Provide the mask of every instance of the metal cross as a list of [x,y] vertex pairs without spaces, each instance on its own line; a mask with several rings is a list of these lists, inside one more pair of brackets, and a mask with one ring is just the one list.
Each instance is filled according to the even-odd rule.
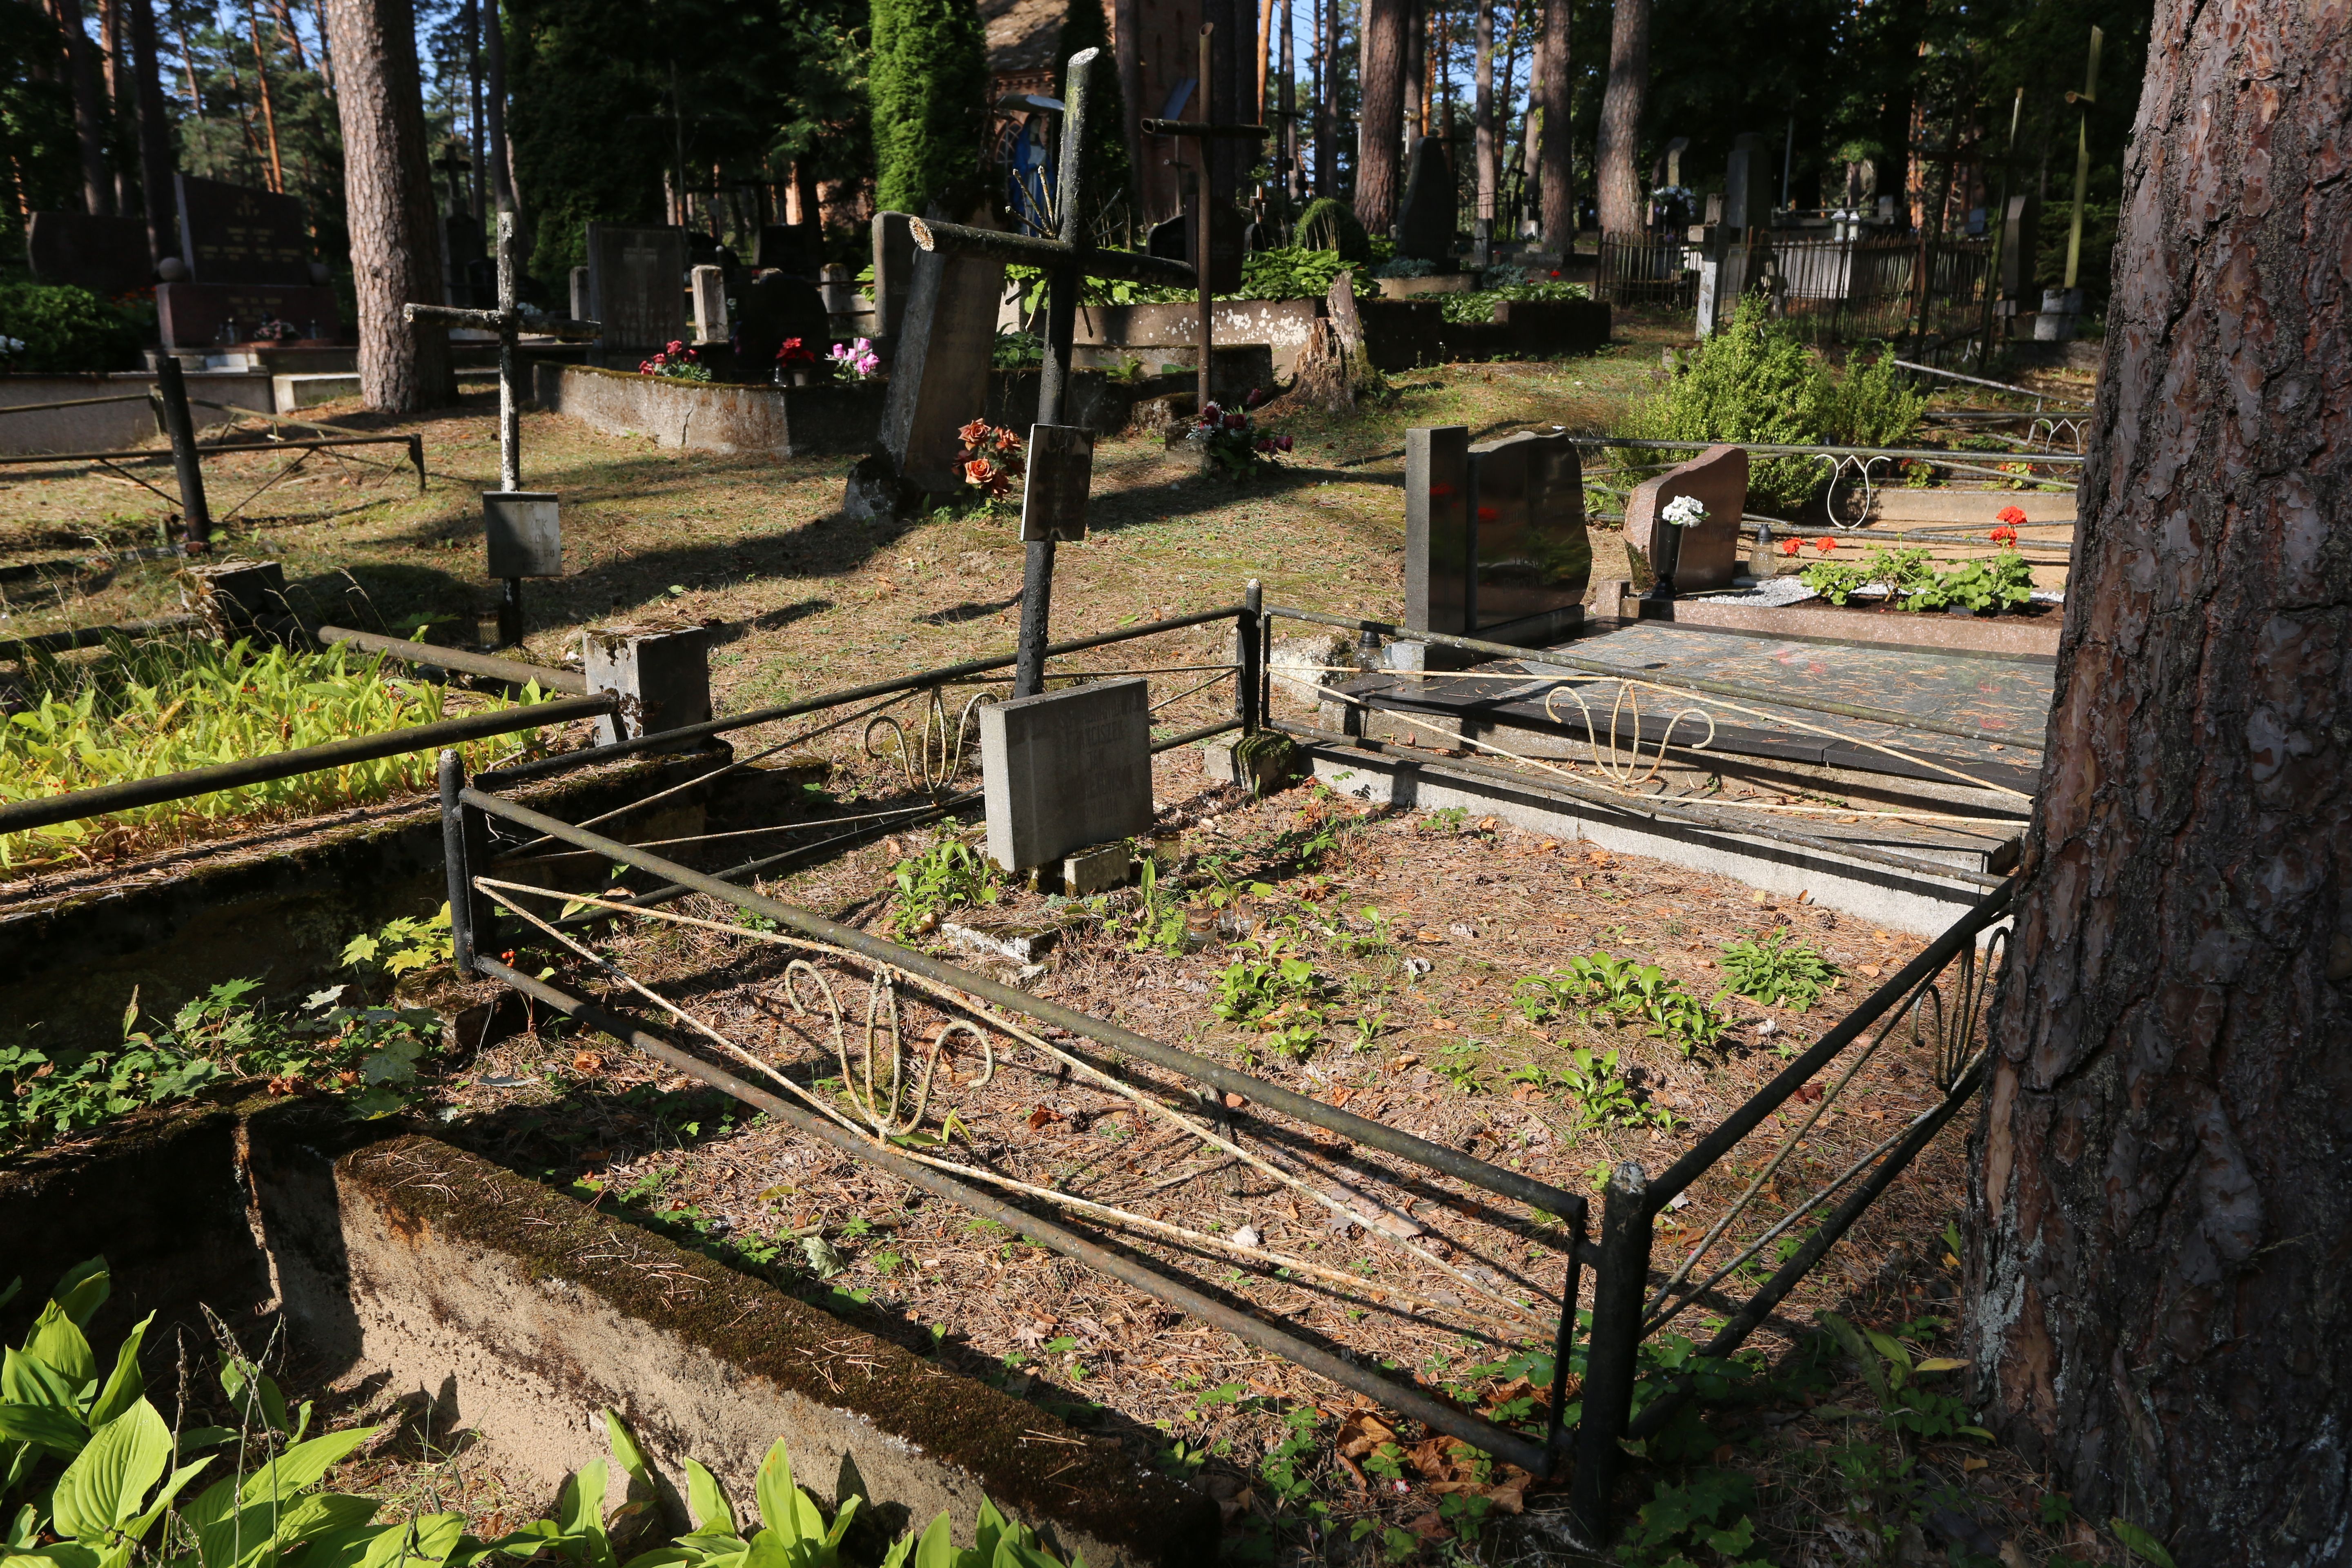
[[[1079,292],[1087,276],[1170,286],[1195,282],[1197,269],[1185,264],[1136,253],[1096,249],[1088,244],[1081,207],[1081,172],[1091,68],[1100,51],[1089,48],[1068,59],[1057,196],[1060,237],[1054,240],[912,217],[908,227],[917,246],[923,250],[971,253],[1043,268],[1048,277],[1047,320],[1039,391],[1038,429],[1059,426],[1070,363]],[[1021,623],[1013,694],[1016,699],[1042,693],[1056,541],[1052,537],[1026,539]],[[1039,482],[1033,465],[1028,483]]]

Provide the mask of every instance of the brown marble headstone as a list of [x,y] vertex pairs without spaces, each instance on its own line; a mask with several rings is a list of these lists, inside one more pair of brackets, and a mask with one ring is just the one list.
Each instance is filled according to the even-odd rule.
[[[1719,445],[1639,486],[1628,500],[1625,517],[1626,541],[1655,572],[1660,565],[1660,535],[1675,533],[1677,551],[1673,566],[1676,593],[1730,587],[1738,564],[1740,523],[1748,488],[1748,460],[1743,447]],[[1696,498],[1707,511],[1706,521],[1679,529],[1660,520],[1668,502],[1685,495]]]

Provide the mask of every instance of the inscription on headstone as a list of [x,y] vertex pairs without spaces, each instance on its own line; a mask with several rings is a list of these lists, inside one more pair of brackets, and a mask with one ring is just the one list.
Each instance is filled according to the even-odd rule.
[[1140,678],[1123,678],[982,707],[980,713],[988,855],[1002,868],[1017,871],[1050,862],[1070,851],[1147,832],[1153,819],[1148,682]]
[[586,234],[592,318],[599,322],[603,349],[619,354],[659,349],[686,336],[686,255],[682,231],[673,227],[628,226],[591,222]]
[[1092,435],[1081,426],[1032,425],[1024,479],[1021,540],[1069,542],[1084,540],[1091,471]]
[[193,281],[203,284],[311,285],[310,242],[300,199],[183,174],[175,175],[183,258]]

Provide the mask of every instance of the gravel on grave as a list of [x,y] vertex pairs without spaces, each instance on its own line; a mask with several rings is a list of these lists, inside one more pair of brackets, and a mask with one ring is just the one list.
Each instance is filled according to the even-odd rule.
[[[1724,879],[1472,819],[1382,812],[1310,784],[1260,801],[1202,779],[1193,756],[1160,759],[1159,841],[1188,868],[1198,952],[1133,952],[1125,933],[1081,924],[1026,984],[1033,992],[1576,1192],[1618,1160],[1660,1170],[1923,942]],[[1370,1403],[806,1138],[761,1120],[610,1040],[541,1029],[486,1048],[450,1089],[450,1136],[842,1309],[870,1329],[929,1350],[1109,1435],[1246,1472],[1290,1432],[1280,1412],[1308,1407],[1360,1427]],[[952,1112],[960,1131],[941,1154],[1027,1182],[1300,1258],[1363,1279],[1359,1290],[1125,1230],[1118,1243],[1161,1270],[1358,1355],[1491,1401],[1529,1390],[1468,1369],[1549,1345],[1565,1264],[1559,1231],[1510,1205],[1318,1131],[1220,1105],[1173,1077],[1042,1027],[1037,1032],[1329,1193],[1459,1271],[1454,1276],[1182,1132],[1030,1046],[997,1037],[991,1077],[968,1037],[954,1037],[929,1100],[926,1132]],[[1724,997],[1734,1028],[1692,1058],[1633,1026],[1526,1023],[1510,1006],[1513,984],[1597,949],[1657,964],[1705,999],[1716,995],[1719,943],[1779,926],[1822,949],[1848,980],[1808,1013]],[[803,1084],[842,1076],[829,1022],[804,976],[797,1013],[783,988],[791,948],[646,920],[599,944],[614,963]],[[1758,1337],[1769,1350],[1946,1222],[1961,1202],[1959,1139],[1948,1133],[1898,1182]],[[1937,1098],[1924,1050],[1897,1041],[1876,1058],[1771,1188],[1792,1203]],[[1333,986],[1328,1021],[1303,1061],[1213,1012],[1218,975],[1271,928]],[[1673,1130],[1580,1129],[1573,1100],[1508,1078],[1522,1064],[1559,1068],[1577,1047],[1618,1051],[1638,1094],[1679,1119]],[[930,840],[908,834],[765,889],[877,931],[887,926],[890,866]],[[1774,1150],[1791,1103],[1661,1222],[1657,1257],[1670,1268]],[[819,958],[838,998],[855,1072],[868,1005],[862,970]],[[897,993],[908,1058],[917,1059],[949,1016],[907,985]],[[1428,1497],[1342,1487],[1332,1506],[1400,1518],[1429,1510]],[[644,1018],[656,1010],[550,946],[528,952]],[[1336,826],[1336,845],[1311,865],[1281,864],[1282,852]],[[1016,890],[991,914],[1068,914],[1069,908]],[[1439,1445],[1423,1445],[1421,1483],[1460,1478]],[[1380,910],[1395,940],[1366,951],[1367,909]],[[680,911],[725,922],[732,911],[698,896]],[[1701,1338],[1717,1296],[1678,1325]],[[1221,877],[1237,891],[1221,909],[1204,893]]]

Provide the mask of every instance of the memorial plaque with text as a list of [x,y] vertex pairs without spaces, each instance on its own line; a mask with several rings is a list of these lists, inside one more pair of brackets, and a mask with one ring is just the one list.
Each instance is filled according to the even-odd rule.
[[1072,542],[1084,540],[1091,473],[1092,435],[1083,427],[1036,424],[1031,426],[1024,493],[1021,535],[1023,542]]
[[311,243],[300,199],[184,174],[176,175],[182,253],[192,280],[199,284],[310,286]]

